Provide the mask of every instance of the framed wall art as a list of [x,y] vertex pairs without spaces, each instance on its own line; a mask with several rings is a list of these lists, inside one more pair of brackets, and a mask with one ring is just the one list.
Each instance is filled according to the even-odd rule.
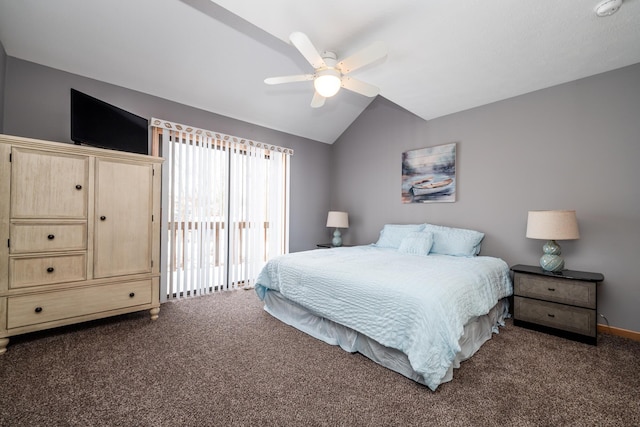
[[402,153],[402,203],[456,202],[456,143],[449,144],[407,151]]

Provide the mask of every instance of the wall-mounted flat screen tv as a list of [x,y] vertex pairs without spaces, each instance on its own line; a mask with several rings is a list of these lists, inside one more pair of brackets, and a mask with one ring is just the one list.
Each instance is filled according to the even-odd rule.
[[97,147],[143,154],[149,154],[148,129],[148,120],[71,88],[71,139],[77,144],[84,144]]

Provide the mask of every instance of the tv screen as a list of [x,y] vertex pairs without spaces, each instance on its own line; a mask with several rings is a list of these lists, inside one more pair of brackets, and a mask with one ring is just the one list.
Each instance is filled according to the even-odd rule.
[[148,154],[148,120],[71,88],[71,139],[77,144],[84,144],[104,148],[143,154]]

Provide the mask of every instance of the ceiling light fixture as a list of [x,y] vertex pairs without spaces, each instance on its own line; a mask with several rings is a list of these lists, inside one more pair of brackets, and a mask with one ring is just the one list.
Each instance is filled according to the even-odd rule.
[[335,95],[339,90],[341,86],[341,76],[340,72],[332,68],[328,68],[330,69],[323,70],[317,73],[317,76],[314,80],[314,86],[317,92],[324,97],[331,97]]
[[596,5],[595,12],[598,17],[606,17],[612,15],[618,11],[622,4],[622,0],[605,0]]
[[337,55],[331,51],[325,51],[320,54],[325,66],[316,70],[314,81],[314,86],[317,93],[326,98],[334,96],[339,90],[342,83],[341,79],[342,75],[340,71],[336,68],[337,60]]
[[342,88],[369,97],[373,97],[379,94],[379,88],[349,76],[348,74],[362,67],[383,59],[387,56],[387,48],[383,43],[377,42],[337,62],[337,53],[330,51],[319,52],[313,45],[307,36],[299,31],[290,34],[290,41],[304,57],[314,69],[314,73],[265,78],[264,82],[269,85],[285,83],[314,81],[314,94],[310,106],[314,108],[322,107],[328,97],[332,97]]

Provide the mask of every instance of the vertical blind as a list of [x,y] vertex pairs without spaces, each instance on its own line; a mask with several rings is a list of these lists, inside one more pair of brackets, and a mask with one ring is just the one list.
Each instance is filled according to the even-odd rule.
[[259,272],[269,258],[288,252],[289,194],[290,160],[293,150],[209,131],[154,118],[151,122],[153,130],[153,144],[165,159],[163,167],[162,272],[161,296],[162,300],[194,296],[229,289],[252,287]]

